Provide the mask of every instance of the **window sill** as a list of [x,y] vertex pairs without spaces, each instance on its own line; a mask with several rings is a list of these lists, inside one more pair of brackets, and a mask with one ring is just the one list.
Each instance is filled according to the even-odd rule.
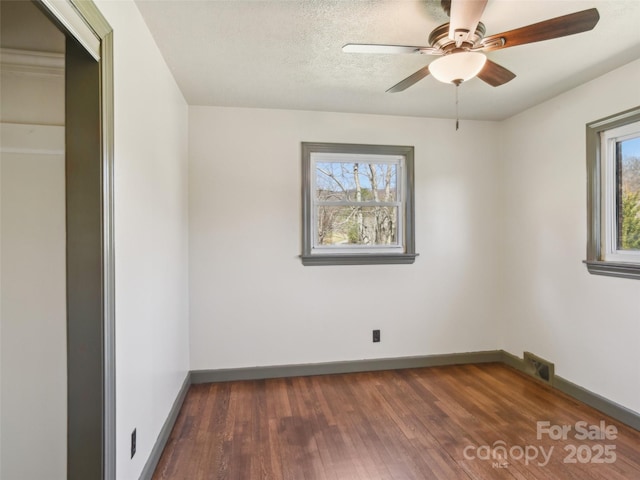
[[621,263],[590,260],[585,260],[584,263],[586,264],[588,271],[592,274],[609,276],[623,278],[640,279],[640,264],[636,263]]
[[308,266],[345,265],[367,265],[390,264],[413,264],[418,254],[414,253],[390,254],[325,254],[303,255],[300,256],[303,265]]

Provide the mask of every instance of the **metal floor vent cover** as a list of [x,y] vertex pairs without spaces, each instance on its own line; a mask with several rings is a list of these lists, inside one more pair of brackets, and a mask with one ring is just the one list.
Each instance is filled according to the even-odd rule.
[[524,357],[525,370],[528,374],[553,386],[555,372],[554,371],[554,364],[529,352],[524,352],[523,359]]

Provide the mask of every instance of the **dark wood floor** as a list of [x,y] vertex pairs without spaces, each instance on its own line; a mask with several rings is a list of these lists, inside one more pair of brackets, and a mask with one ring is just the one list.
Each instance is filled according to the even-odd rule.
[[[337,375],[193,385],[190,390],[153,479],[234,479],[243,480],[266,479],[282,480],[327,479],[534,479],[619,480],[640,479],[640,433],[500,363]],[[565,439],[548,436],[559,431],[564,424],[570,426]],[[548,428],[538,437],[538,422],[549,421]],[[592,436],[609,438],[580,438],[585,430]]]

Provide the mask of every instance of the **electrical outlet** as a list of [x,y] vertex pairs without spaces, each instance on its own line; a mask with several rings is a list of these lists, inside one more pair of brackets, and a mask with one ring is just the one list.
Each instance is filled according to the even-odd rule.
[[131,434],[131,458],[133,458],[136,452],[136,437],[137,435],[135,427],[133,431]]
[[373,342],[375,343],[380,342],[380,330],[373,330]]

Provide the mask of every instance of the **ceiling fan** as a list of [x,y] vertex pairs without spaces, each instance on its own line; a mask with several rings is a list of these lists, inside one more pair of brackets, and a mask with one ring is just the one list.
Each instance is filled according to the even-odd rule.
[[442,7],[449,16],[450,21],[434,29],[429,36],[429,46],[416,46],[369,44],[356,44],[350,43],[343,46],[343,52],[353,53],[424,54],[440,57],[390,88],[386,91],[393,93],[405,90],[430,74],[440,81],[457,85],[476,76],[493,87],[502,85],[512,80],[516,75],[507,69],[489,59],[482,53],[561,37],[589,31],[594,28],[600,18],[597,9],[593,8],[554,18],[505,32],[485,37],[486,28],[480,20],[488,0],[441,0]]

